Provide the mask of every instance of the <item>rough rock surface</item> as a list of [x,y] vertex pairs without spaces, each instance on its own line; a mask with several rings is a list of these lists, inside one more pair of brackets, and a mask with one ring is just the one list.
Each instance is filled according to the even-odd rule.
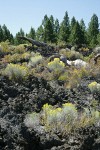
[[[87,105],[88,106],[90,98],[90,93],[87,88],[87,84],[90,82],[88,79],[84,81],[83,79],[82,84],[82,85],[79,89],[75,90],[64,90],[61,85],[60,87],[57,83],[56,87],[53,86],[53,82],[52,84],[46,83],[48,82],[41,78],[31,77],[25,82],[21,84],[12,82],[6,78],[1,76],[0,81],[0,150],[68,150],[100,150],[100,127],[95,127],[93,126],[78,130],[75,134],[69,135],[68,135],[64,137],[58,133],[53,134],[45,133],[44,134],[41,130],[41,134],[33,130],[31,130],[26,127],[25,126],[23,122],[26,114],[34,111],[39,112],[44,104],[47,103],[60,106],[62,103],[69,102],[76,102],[78,106],[79,107]],[[99,97],[97,97],[97,100],[99,100]]]

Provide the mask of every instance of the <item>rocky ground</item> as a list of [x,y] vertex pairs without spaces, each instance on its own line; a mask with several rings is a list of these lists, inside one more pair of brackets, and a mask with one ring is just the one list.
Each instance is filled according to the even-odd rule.
[[[88,127],[82,128],[76,130],[72,133],[66,135],[66,134],[62,135],[61,133],[44,133],[42,129],[39,133],[37,130],[37,132],[32,129],[27,128],[24,123],[25,116],[29,113],[33,112],[40,112],[42,106],[46,103],[53,105],[61,106],[63,103],[68,102],[74,103],[77,105],[77,109],[81,109],[86,106],[90,108],[91,102],[91,100],[96,99],[98,103],[97,109],[100,110],[100,95],[92,95],[89,90],[87,85],[93,81],[95,81],[95,80],[100,83],[100,78],[95,79],[91,77],[88,77],[81,80],[81,82],[80,86],[76,89],[69,89],[71,90],[65,89],[62,85],[62,83],[58,83],[57,81],[53,81],[47,82],[45,79],[33,76],[30,76],[26,81],[22,83],[18,83],[11,81],[6,77],[2,76],[0,76],[0,150],[100,150],[100,125],[96,126],[93,125]],[[43,56],[47,55],[43,50]],[[1,67],[0,65],[0,69],[4,67],[3,63]],[[48,53],[48,56],[52,53],[53,53],[51,50],[51,53]]]
[[[88,79],[84,79],[80,88],[75,91],[73,90],[65,90],[60,86],[58,86],[58,88],[53,87],[43,79],[41,78],[31,77],[25,82],[21,84],[12,82],[6,78],[1,76],[0,81],[0,150],[54,150],[100,150],[100,128],[98,125],[97,127],[93,126],[82,129],[77,130],[77,132],[68,135],[64,137],[58,133],[54,134],[46,133],[42,133],[44,132],[39,133],[33,130],[31,130],[26,127],[25,126],[23,122],[26,114],[34,111],[38,112],[42,109],[43,104],[48,103],[52,105],[56,105],[60,106],[62,103],[67,102],[77,103],[78,108],[79,107],[88,106],[89,104],[89,99],[91,95],[88,89],[87,88],[87,84],[91,81]],[[96,98],[99,100],[99,97]]]

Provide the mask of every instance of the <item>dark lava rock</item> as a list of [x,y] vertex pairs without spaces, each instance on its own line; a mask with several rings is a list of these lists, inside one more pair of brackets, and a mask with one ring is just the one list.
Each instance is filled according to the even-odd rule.
[[96,128],[95,127],[87,128],[87,130],[78,131],[77,130],[76,135],[67,135],[64,139],[56,134],[49,135],[51,134],[47,133],[45,135],[42,131],[42,134],[41,134],[33,130],[28,129],[23,123],[25,118],[26,114],[33,112],[33,111],[38,112],[42,109],[42,106],[46,103],[53,105],[61,106],[62,104],[63,103],[68,102],[77,103],[78,107],[82,105],[83,106],[88,105],[87,101],[88,101],[87,97],[91,94],[90,93],[87,88],[88,81],[82,81],[82,84],[80,88],[75,90],[74,89],[70,90],[66,90],[61,86],[57,85],[56,87],[51,86],[51,84],[47,83],[47,81],[42,78],[38,78],[31,76],[28,80],[22,83],[16,83],[11,81],[4,77],[0,77],[0,150],[45,150],[49,149],[60,150],[65,150],[69,149],[69,150],[73,149],[78,150],[99,150],[100,144],[100,127]]

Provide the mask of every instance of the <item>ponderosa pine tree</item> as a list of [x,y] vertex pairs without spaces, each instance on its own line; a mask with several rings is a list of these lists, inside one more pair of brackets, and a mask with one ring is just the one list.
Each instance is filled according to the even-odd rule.
[[19,32],[17,33],[16,34],[14,41],[15,46],[16,45],[20,44],[24,44],[26,42],[22,40],[19,40],[21,39],[17,37],[24,36],[25,36],[25,34],[22,28],[21,28]]
[[1,25],[0,26],[0,42],[4,41],[3,40],[3,31]]
[[73,29],[77,21],[76,20],[74,16],[73,16],[71,20],[70,27],[70,32],[69,39],[69,43],[73,43],[72,42],[73,37],[72,39],[73,34],[73,30],[75,29]]
[[38,28],[36,32],[36,40],[42,41],[45,42],[45,38],[46,40],[45,35],[45,34],[44,30],[46,25],[47,19],[48,21],[48,17],[49,16],[45,15],[43,21],[42,19],[42,23]]
[[43,20],[42,21],[43,34],[43,41],[46,42],[47,42],[49,38],[48,37],[48,31],[49,33],[48,29],[49,31],[48,27],[49,28],[47,21],[48,23],[48,19],[50,23],[50,21],[47,15],[45,15]]
[[46,14],[45,16],[42,24],[43,26],[43,36],[44,42],[51,42],[51,44],[54,40],[54,32],[52,22],[47,16]]
[[3,39],[1,40],[4,41],[9,40],[10,43],[13,39],[13,36],[12,35],[8,29],[5,24],[2,26]]
[[73,16],[71,20],[70,29],[71,31],[76,23],[76,20],[74,16]]
[[56,45],[57,44],[59,36],[59,29],[60,29],[59,25],[59,21],[60,20],[56,19],[54,24],[54,28],[55,40]]
[[59,40],[67,43],[69,38],[70,32],[70,26],[69,19],[67,11],[66,10],[65,15],[62,22],[61,21],[60,27],[59,36]]
[[81,19],[80,24],[80,25],[82,32],[83,44],[87,44],[87,36],[86,27],[83,19]]
[[53,31],[54,29],[54,18],[52,14],[49,19],[50,19],[52,25]]
[[40,25],[37,30],[36,33],[36,40],[40,41],[44,41],[43,33],[44,35],[43,27],[44,26]]
[[52,30],[50,31],[54,31],[50,34],[52,34],[51,37],[52,38],[51,41],[53,43],[57,42],[56,41],[55,28],[55,21],[53,16],[51,14],[50,18],[49,18],[52,26]]
[[93,14],[92,18],[91,16],[91,21],[90,21],[88,29],[88,42],[90,46],[95,46],[97,43],[97,36],[99,32],[99,25],[98,18],[96,14]]
[[77,21],[73,27],[71,31],[70,38],[70,43],[76,45],[84,44],[83,43],[83,33],[80,26],[79,22]]
[[100,46],[100,31],[97,36],[97,41]]
[[26,35],[30,38],[35,39],[35,30],[32,26],[30,30],[30,32]]

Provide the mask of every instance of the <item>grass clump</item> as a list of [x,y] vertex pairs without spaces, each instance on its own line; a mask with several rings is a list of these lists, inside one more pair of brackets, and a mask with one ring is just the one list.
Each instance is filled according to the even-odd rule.
[[65,55],[68,59],[73,60],[79,59],[83,59],[83,55],[80,53],[74,50],[69,50],[71,51],[65,51],[67,52],[61,51],[60,53]]
[[21,54],[26,52],[25,45],[26,44],[21,44],[19,45],[14,47],[14,50],[12,51],[13,55],[15,53]]
[[0,54],[3,55],[10,53],[9,45],[9,41],[7,39],[5,42],[1,42],[0,45]]
[[3,73],[4,73],[5,76],[9,77],[10,80],[19,81],[25,80],[28,76],[29,75],[28,70],[28,68],[20,65],[21,64],[15,64],[9,63],[11,64],[8,64]]
[[30,114],[25,118],[24,122],[27,127],[34,128],[42,126],[40,125],[44,126],[45,131],[51,132],[60,132],[64,134],[69,133],[78,128],[79,128],[95,124],[99,124],[100,120],[100,112],[96,110],[92,109],[84,108],[84,112],[79,113],[75,105],[71,103],[65,103],[61,108],[59,107],[57,108],[53,106],[47,104],[43,105],[42,109],[40,113],[32,113],[35,115]]
[[95,82],[91,82],[88,86],[89,90],[90,88],[91,93],[99,93],[100,95],[100,84],[94,81]]
[[54,61],[49,62],[47,65],[47,67],[51,73],[50,72],[51,75],[49,76],[52,76],[52,80],[55,79],[53,80],[58,80],[59,76],[63,73],[65,68],[65,64],[61,61],[60,60],[59,58],[55,58]]
[[30,66],[34,67],[40,63],[41,63],[41,62],[43,58],[40,54],[36,53],[34,53],[34,55],[30,58],[29,65]]
[[15,63],[23,61],[28,61],[30,57],[30,53],[28,52],[26,52],[22,54],[16,53],[12,55],[11,54],[5,55],[3,59],[2,60],[5,64],[5,62],[10,63]]
[[64,69],[65,65],[62,61],[61,62],[59,58],[55,58],[54,61],[52,61],[48,63],[48,67],[51,71],[56,70],[61,70],[62,71]]

